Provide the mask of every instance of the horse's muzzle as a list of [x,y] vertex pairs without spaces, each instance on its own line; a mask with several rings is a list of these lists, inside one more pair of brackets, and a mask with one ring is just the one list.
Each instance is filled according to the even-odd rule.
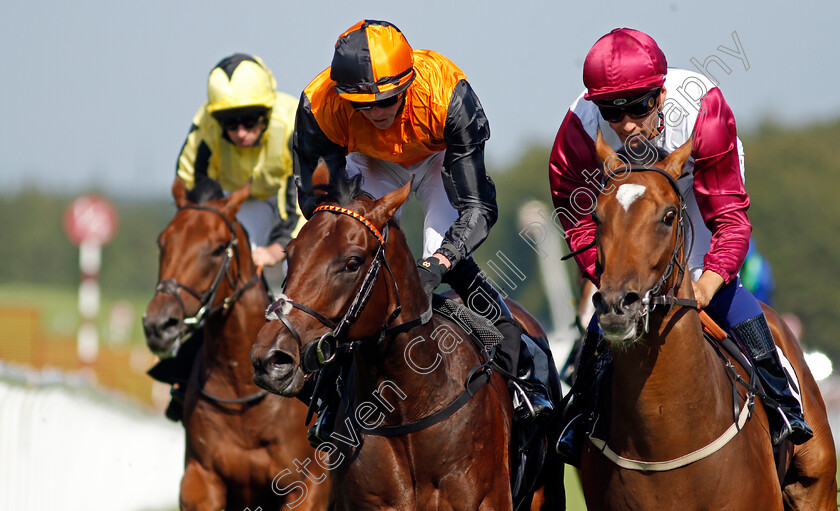
[[275,394],[286,396],[292,396],[298,393],[303,383],[303,373],[293,356],[277,348],[269,350],[264,356],[257,356],[252,352],[251,362],[254,368],[254,382],[257,386]]
[[143,328],[149,349],[156,355],[162,358],[170,358],[175,356],[180,345],[179,340],[183,337],[186,332],[186,327],[180,319],[169,315],[157,315],[151,316],[144,314],[142,321]]
[[601,329],[607,341],[613,343],[634,339],[636,336],[638,320],[642,310],[642,303],[641,296],[635,292],[618,292],[598,291],[593,296],[593,302]]

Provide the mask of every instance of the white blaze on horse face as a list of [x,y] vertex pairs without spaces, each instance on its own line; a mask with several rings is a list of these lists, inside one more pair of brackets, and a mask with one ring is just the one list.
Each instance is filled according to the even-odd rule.
[[642,185],[634,184],[622,184],[618,189],[616,193],[616,198],[623,207],[627,212],[631,204],[645,193],[646,187]]

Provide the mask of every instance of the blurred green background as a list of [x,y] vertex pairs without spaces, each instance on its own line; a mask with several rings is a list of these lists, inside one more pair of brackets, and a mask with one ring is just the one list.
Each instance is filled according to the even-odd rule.
[[[840,203],[835,199],[840,179],[840,160],[837,156],[836,140],[840,138],[840,121],[794,129],[786,129],[767,123],[754,132],[742,134],[746,155],[747,187],[752,203],[749,213],[757,246],[772,266],[776,283],[775,306],[779,312],[797,314],[805,327],[802,342],[808,350],[823,350],[833,359],[840,360],[840,292]],[[0,261],[0,304],[38,307],[45,332],[73,336],[79,322],[76,297],[79,282],[78,249],[66,240],[61,219],[73,196],[56,195],[29,188],[12,195],[0,193]],[[156,238],[176,210],[167,190],[161,190],[159,200],[136,201],[110,196],[117,209],[120,227],[112,242],[103,248],[100,282],[102,297],[100,317],[101,338],[108,341],[108,314],[117,302],[127,302],[135,312],[129,338],[130,343],[144,342],[138,318],[152,294],[158,276]],[[548,325],[550,316],[534,250],[518,235],[517,210],[525,203],[534,199],[551,204],[547,178],[548,146],[525,147],[515,164],[507,168],[489,167],[497,188],[500,218],[487,241],[477,251],[476,260],[489,274],[488,261],[492,259],[499,265],[499,250],[526,276],[515,289],[496,279],[513,296]],[[420,217],[417,205],[412,203],[402,216],[415,254],[419,254]],[[571,265],[563,269],[575,276],[577,269]]]
[[[835,144],[840,137],[840,120],[829,123],[786,129],[768,122],[755,131],[741,135],[746,151],[747,187],[752,203],[749,213],[759,250],[771,264],[776,285],[775,306],[778,312],[796,314],[805,328],[801,341],[807,351],[822,350],[833,360],[840,360],[840,251],[840,203],[835,198],[840,179],[840,165]],[[0,348],[6,350],[19,339],[16,323],[22,314],[39,323],[29,327],[34,338],[47,338],[56,345],[67,348],[54,357],[73,358],[75,333],[80,323],[77,298],[80,278],[78,248],[70,243],[63,232],[62,215],[74,196],[48,193],[30,187],[14,194],[0,194],[0,261],[0,318]],[[138,389],[137,385],[122,388],[126,393],[150,391],[143,372],[154,361],[145,349],[140,317],[156,285],[158,260],[156,237],[176,211],[166,189],[157,200],[130,200],[91,190],[113,201],[119,217],[119,228],[112,242],[103,248],[100,278],[101,302],[98,326],[101,345],[134,352],[134,378],[146,385]],[[500,250],[525,278],[515,280],[516,288],[497,278],[506,291],[550,327],[550,314],[535,251],[519,236],[518,209],[534,198],[550,206],[547,170],[549,146],[539,145],[524,148],[516,162],[508,168],[489,167],[497,188],[501,217],[475,259],[487,272],[490,259],[501,265]],[[418,206],[412,202],[402,216],[415,255],[419,255],[422,221]],[[584,509],[576,474],[569,468],[566,474],[569,509]],[[130,323],[115,331],[113,322],[114,310],[130,311]],[[128,374],[117,372],[113,377],[99,377],[101,384],[115,383]],[[577,269],[570,263],[557,271],[567,271],[574,281]],[[148,405],[154,400],[139,396]],[[561,362],[565,354],[554,354]]]

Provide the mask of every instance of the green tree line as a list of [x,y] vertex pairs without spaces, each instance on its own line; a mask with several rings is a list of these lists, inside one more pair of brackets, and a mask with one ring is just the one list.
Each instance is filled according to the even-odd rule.
[[[757,246],[771,264],[776,282],[775,309],[800,316],[806,329],[802,340],[807,349],[822,349],[840,361],[840,256],[840,203],[834,199],[840,183],[840,159],[834,142],[840,138],[840,121],[794,129],[783,129],[769,124],[741,136],[746,151],[747,187],[752,203],[749,213]],[[62,228],[63,213],[73,197],[46,193],[35,189],[25,189],[15,194],[0,195],[0,262],[0,282],[51,284],[73,288],[79,281],[78,250],[67,241]],[[518,210],[524,203],[536,199],[550,206],[547,170],[549,148],[546,144],[524,147],[518,160],[507,168],[489,167],[497,188],[500,217],[488,240],[477,252],[476,259],[487,272],[490,259],[505,268],[498,255],[501,251],[525,278],[512,278],[516,288],[497,278],[506,291],[546,323],[550,317],[535,252],[519,235]],[[113,241],[104,248],[100,281],[103,291],[112,295],[123,293],[152,295],[157,278],[158,255],[155,239],[171,218],[175,210],[167,188],[157,200],[129,201],[112,198],[119,214],[119,230]],[[402,215],[415,255],[419,255],[421,224],[418,208],[412,204]],[[557,269],[577,276],[574,265]]]

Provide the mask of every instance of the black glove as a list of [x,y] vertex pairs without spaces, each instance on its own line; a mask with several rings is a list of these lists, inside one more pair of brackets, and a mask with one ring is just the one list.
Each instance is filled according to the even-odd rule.
[[426,295],[430,297],[434,291],[441,283],[443,275],[446,273],[447,269],[436,257],[431,256],[418,262],[417,266],[421,284]]

